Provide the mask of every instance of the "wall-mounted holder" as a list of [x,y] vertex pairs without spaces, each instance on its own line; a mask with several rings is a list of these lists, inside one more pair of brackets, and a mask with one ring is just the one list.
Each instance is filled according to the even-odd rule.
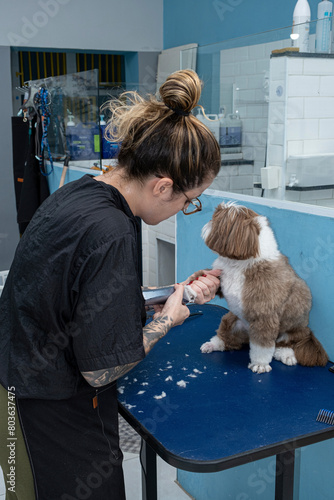
[[261,169],[261,180],[262,188],[265,189],[276,189],[280,187],[281,183],[281,167],[275,166],[270,166],[262,168]]

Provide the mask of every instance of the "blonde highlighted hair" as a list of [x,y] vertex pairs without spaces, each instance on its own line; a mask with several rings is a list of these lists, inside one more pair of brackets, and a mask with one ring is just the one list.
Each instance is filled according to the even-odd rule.
[[170,177],[173,181],[175,191],[186,191],[198,186],[208,178],[216,176],[220,167],[220,148],[215,138],[205,125],[189,112],[198,105],[201,93],[202,85],[197,74],[191,70],[180,70],[170,75],[159,89],[161,100],[152,95],[145,99],[136,92],[124,92],[119,99],[110,101],[106,106],[112,114],[106,128],[106,137],[110,140],[121,143],[118,157],[119,166],[124,169],[128,177],[141,180],[153,175]]

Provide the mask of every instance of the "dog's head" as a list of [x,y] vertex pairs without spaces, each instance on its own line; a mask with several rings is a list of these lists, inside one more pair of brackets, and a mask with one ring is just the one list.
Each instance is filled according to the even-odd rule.
[[244,260],[258,257],[260,249],[259,242],[259,236],[261,228],[261,224],[260,219],[265,219],[249,208],[230,202],[228,203],[222,203],[216,207],[212,220],[205,225],[202,230],[202,236],[207,246],[212,250],[221,256],[237,260]]

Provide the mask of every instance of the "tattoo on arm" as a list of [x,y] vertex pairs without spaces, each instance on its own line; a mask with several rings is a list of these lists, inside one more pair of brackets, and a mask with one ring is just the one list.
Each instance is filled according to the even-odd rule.
[[[106,369],[84,372],[81,373],[89,384],[94,387],[100,387],[108,384],[123,376],[140,362],[136,362]],[[167,315],[165,316],[159,317],[151,322],[143,328],[143,341],[145,353],[148,353],[157,342],[170,330],[173,325],[173,319]]]
[[136,365],[140,362],[139,361],[134,363],[119,366],[107,369],[103,369],[94,371],[86,372],[82,372],[82,374],[86,380],[90,385],[94,387],[98,387],[106,385],[114,381],[125,374],[129,371]]
[[168,331],[172,328],[173,324],[173,320],[170,316],[166,315],[157,318],[144,327],[143,332],[143,340],[145,352],[148,353],[152,348],[162,337],[166,335]]

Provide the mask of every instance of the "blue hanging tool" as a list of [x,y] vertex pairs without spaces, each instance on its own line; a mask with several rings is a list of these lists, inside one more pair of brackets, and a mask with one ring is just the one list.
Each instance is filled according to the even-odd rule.
[[[50,104],[49,93],[47,89],[43,87],[41,87],[35,97],[35,101],[38,112],[37,111],[38,123],[41,122],[42,126],[42,137],[40,146],[38,154],[36,154],[36,158],[39,160],[40,168],[42,175],[46,176],[50,175],[53,171],[53,160],[48,140],[48,129],[50,122],[50,118],[51,114],[50,109]],[[48,153],[48,158],[50,162],[51,168],[50,172],[44,172],[43,167],[43,156],[44,148],[46,148]],[[38,134],[35,135],[38,137]]]

